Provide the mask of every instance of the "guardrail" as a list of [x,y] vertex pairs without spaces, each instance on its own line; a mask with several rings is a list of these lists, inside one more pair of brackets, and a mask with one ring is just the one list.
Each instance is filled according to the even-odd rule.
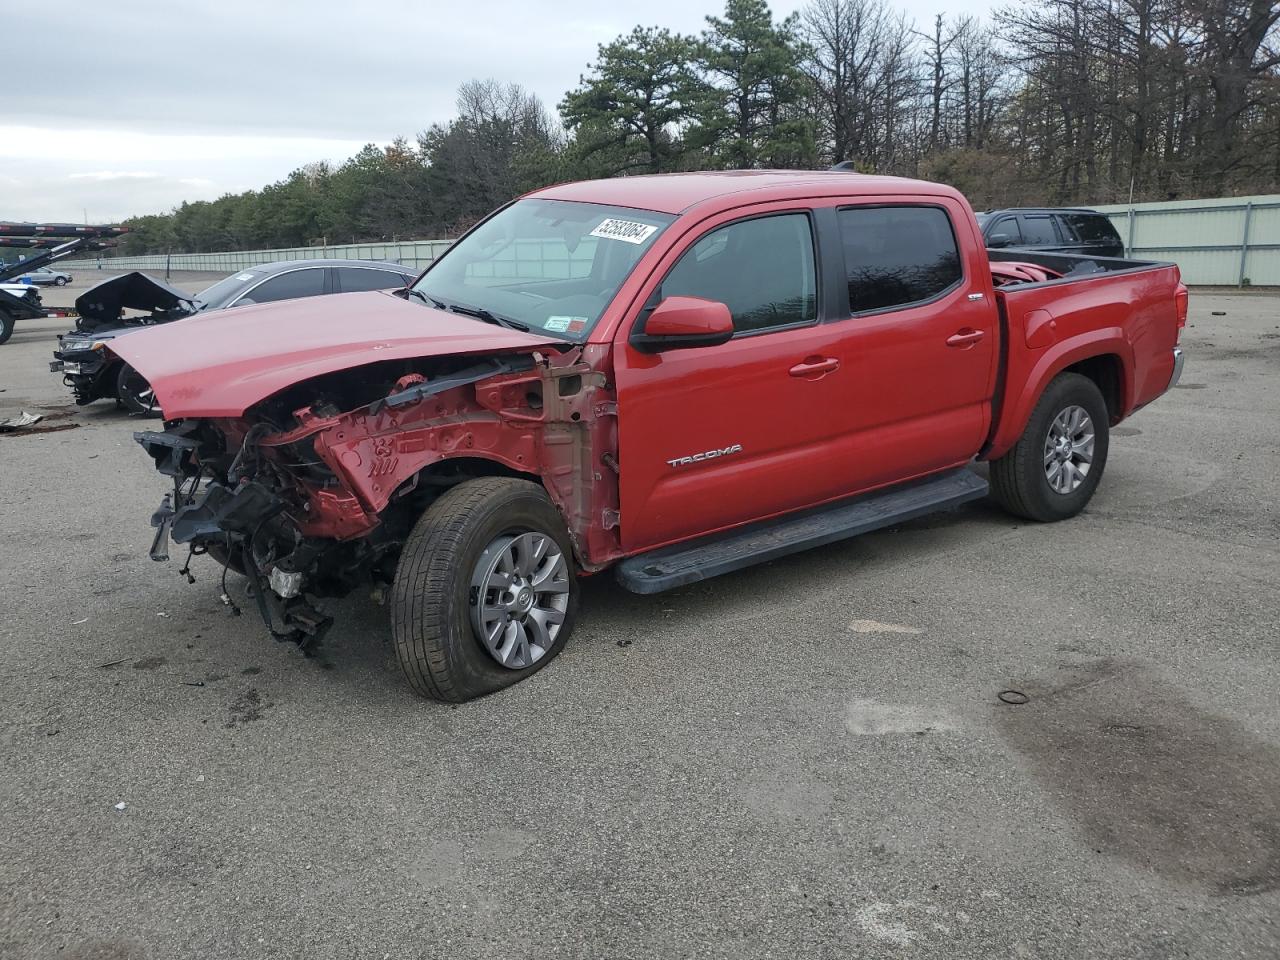
[[[1093,207],[1110,218],[1125,241],[1129,255],[1145,259],[1171,260],[1179,265],[1185,282],[1193,285],[1280,286],[1280,194],[1243,197]],[[450,245],[451,240],[419,240],[207,253],[188,253],[64,261],[65,266],[81,269],[205,271],[225,274],[267,262],[298,259],[335,258],[391,261],[422,270]]]
[[451,240],[420,240],[239,251],[199,253],[152,254],[139,256],[84,259],[62,261],[64,266],[84,270],[94,269],[160,271],[166,270],[228,273],[275,261],[316,259],[344,259],[390,261],[422,270],[451,244]]

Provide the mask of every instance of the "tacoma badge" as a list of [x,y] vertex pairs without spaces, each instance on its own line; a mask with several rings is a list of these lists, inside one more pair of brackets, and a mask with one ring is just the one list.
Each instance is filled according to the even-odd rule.
[[691,455],[668,460],[667,462],[672,468],[704,461],[740,452],[744,449],[741,444],[734,444],[723,448],[719,448]]

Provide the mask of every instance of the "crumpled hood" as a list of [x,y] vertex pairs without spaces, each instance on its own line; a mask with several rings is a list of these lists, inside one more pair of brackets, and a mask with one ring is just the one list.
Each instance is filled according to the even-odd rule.
[[95,285],[75,299],[75,307],[80,317],[94,325],[108,324],[120,321],[125,309],[149,311],[172,311],[182,306],[194,313],[193,297],[137,271],[106,279]]
[[382,291],[331,295],[213,311],[155,327],[148,327],[112,343],[111,350],[141,373],[152,384],[165,418],[240,416],[247,408],[289,386],[317,376],[381,361],[526,351],[564,341],[493,325],[398,298]]

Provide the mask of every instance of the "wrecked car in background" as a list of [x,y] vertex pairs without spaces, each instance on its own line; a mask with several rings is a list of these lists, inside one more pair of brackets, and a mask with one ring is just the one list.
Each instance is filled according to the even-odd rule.
[[990,492],[1011,513],[1042,522],[1074,517],[1093,496],[1108,457],[1108,428],[1166,391],[1180,375],[1187,296],[1173,264],[985,249],[971,208],[956,190],[938,184],[838,173],[738,172],[629,178],[554,186],[508,204],[455,243],[411,289],[253,307],[126,337],[114,348],[152,382],[167,419],[165,429],[135,435],[173,486],[155,516],[154,558],[167,558],[170,539],[244,574],[271,634],[313,649],[331,624],[318,602],[359,588],[390,589],[391,629],[402,671],[419,694],[456,702],[497,690],[542,668],[562,649],[573,627],[579,577],[613,567],[622,585],[641,594],[661,591],[964,503],[989,493],[970,461],[990,460]]
[[79,316],[74,331],[61,335],[49,370],[62,373],[78,404],[84,405],[99,399],[113,398],[128,411],[146,416],[158,413],[155,395],[146,379],[110,349],[116,338],[143,328],[221,309],[350,290],[385,289],[404,286],[416,277],[416,272],[399,264],[348,260],[320,259],[262,264],[224,278],[193,297],[137,271],[104,280],[74,301]]

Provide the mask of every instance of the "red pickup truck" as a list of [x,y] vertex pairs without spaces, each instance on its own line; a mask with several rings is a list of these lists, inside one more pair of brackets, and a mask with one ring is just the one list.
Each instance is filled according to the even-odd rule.
[[580,577],[612,567],[623,585],[642,594],[660,591],[957,505],[989,493],[972,460],[990,461],[990,493],[1011,512],[1041,522],[1072,517],[1089,502],[1106,464],[1109,428],[1169,389],[1179,376],[1188,295],[1173,264],[984,249],[974,214],[959,192],[938,184],[833,172],[733,172],[625,178],[550,187],[506,205],[460,239],[409,288],[243,307],[211,322],[199,316],[121,339],[112,348],[152,383],[167,421],[163,431],[136,435],[174,487],[153,519],[157,560],[177,541],[243,575],[273,635],[312,647],[331,623],[315,603],[362,586],[389,592],[396,651],[413,689],[432,698],[462,700],[503,688],[548,664],[572,632]]

